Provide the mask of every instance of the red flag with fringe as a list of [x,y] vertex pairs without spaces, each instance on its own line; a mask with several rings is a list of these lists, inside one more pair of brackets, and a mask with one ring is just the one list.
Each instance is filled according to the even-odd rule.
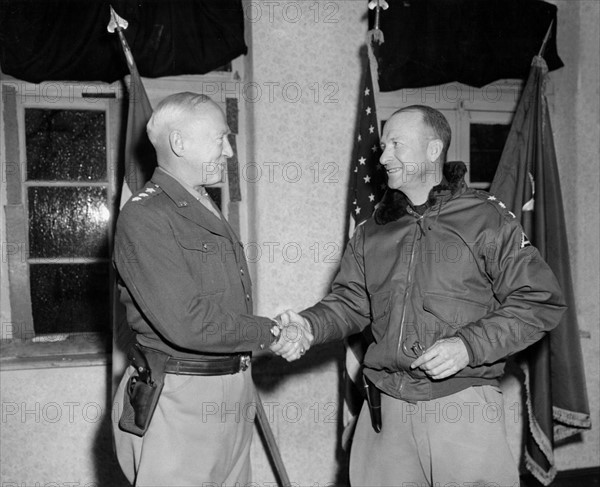
[[558,442],[591,427],[589,408],[570,267],[560,184],[552,132],[547,103],[543,90],[548,69],[542,56],[536,56],[533,60],[529,77],[519,103],[490,191],[507,205],[520,220],[528,237],[551,267],[561,285],[568,307],[559,325],[540,341],[522,352],[529,426],[526,439],[525,466],[543,485],[550,485],[556,474],[556,470],[553,451]]

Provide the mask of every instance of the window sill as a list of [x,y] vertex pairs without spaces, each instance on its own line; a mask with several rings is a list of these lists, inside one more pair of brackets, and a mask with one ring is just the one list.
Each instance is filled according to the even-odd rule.
[[52,368],[72,367],[104,366],[111,363],[111,341],[110,336],[103,334],[81,334],[77,335],[68,335],[65,339],[54,342],[35,342],[31,340],[0,340],[0,371]]

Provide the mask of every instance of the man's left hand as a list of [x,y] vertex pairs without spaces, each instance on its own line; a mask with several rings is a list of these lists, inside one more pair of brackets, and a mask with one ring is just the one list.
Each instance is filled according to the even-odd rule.
[[469,357],[467,348],[463,340],[458,337],[453,337],[442,339],[437,341],[430,347],[416,360],[411,365],[411,369],[418,368],[424,372],[432,379],[438,380],[446,378],[455,374],[467,366],[469,362]]

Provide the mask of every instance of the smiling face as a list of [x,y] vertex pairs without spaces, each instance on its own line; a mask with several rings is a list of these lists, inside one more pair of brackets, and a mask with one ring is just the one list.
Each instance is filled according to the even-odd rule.
[[393,189],[401,190],[416,204],[421,204],[418,200],[422,199],[421,195],[425,193],[425,199],[431,188],[440,183],[441,173],[439,158],[443,144],[423,122],[423,115],[417,111],[403,111],[395,114],[389,119],[384,128],[381,140],[382,154],[380,158],[380,162],[386,170],[388,177],[388,186]]
[[167,158],[163,165],[176,176],[192,187],[214,185],[223,181],[227,159],[233,156],[233,151],[228,139],[230,131],[222,111],[213,101],[206,101],[197,106],[188,109],[180,113],[178,119],[170,126],[168,137],[171,157]]

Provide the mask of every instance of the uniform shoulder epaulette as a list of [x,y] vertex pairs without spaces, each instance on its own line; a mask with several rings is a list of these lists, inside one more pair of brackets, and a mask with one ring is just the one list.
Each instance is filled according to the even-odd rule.
[[472,193],[479,199],[487,203],[506,219],[512,220],[516,218],[515,214],[507,208],[506,204],[493,195],[485,191],[481,190],[476,190]]
[[[495,196],[482,190],[477,190],[475,193],[478,198],[484,201],[492,208],[496,210],[499,215],[504,219],[504,223],[511,222],[520,223],[516,221],[516,215],[508,209],[505,203],[504,203]],[[519,248],[522,250],[528,247],[532,247],[532,244],[522,227],[520,230],[521,234],[520,243]]]
[[149,183],[135,195],[131,199],[132,202],[141,202],[150,199],[163,191],[161,187],[153,183]]

